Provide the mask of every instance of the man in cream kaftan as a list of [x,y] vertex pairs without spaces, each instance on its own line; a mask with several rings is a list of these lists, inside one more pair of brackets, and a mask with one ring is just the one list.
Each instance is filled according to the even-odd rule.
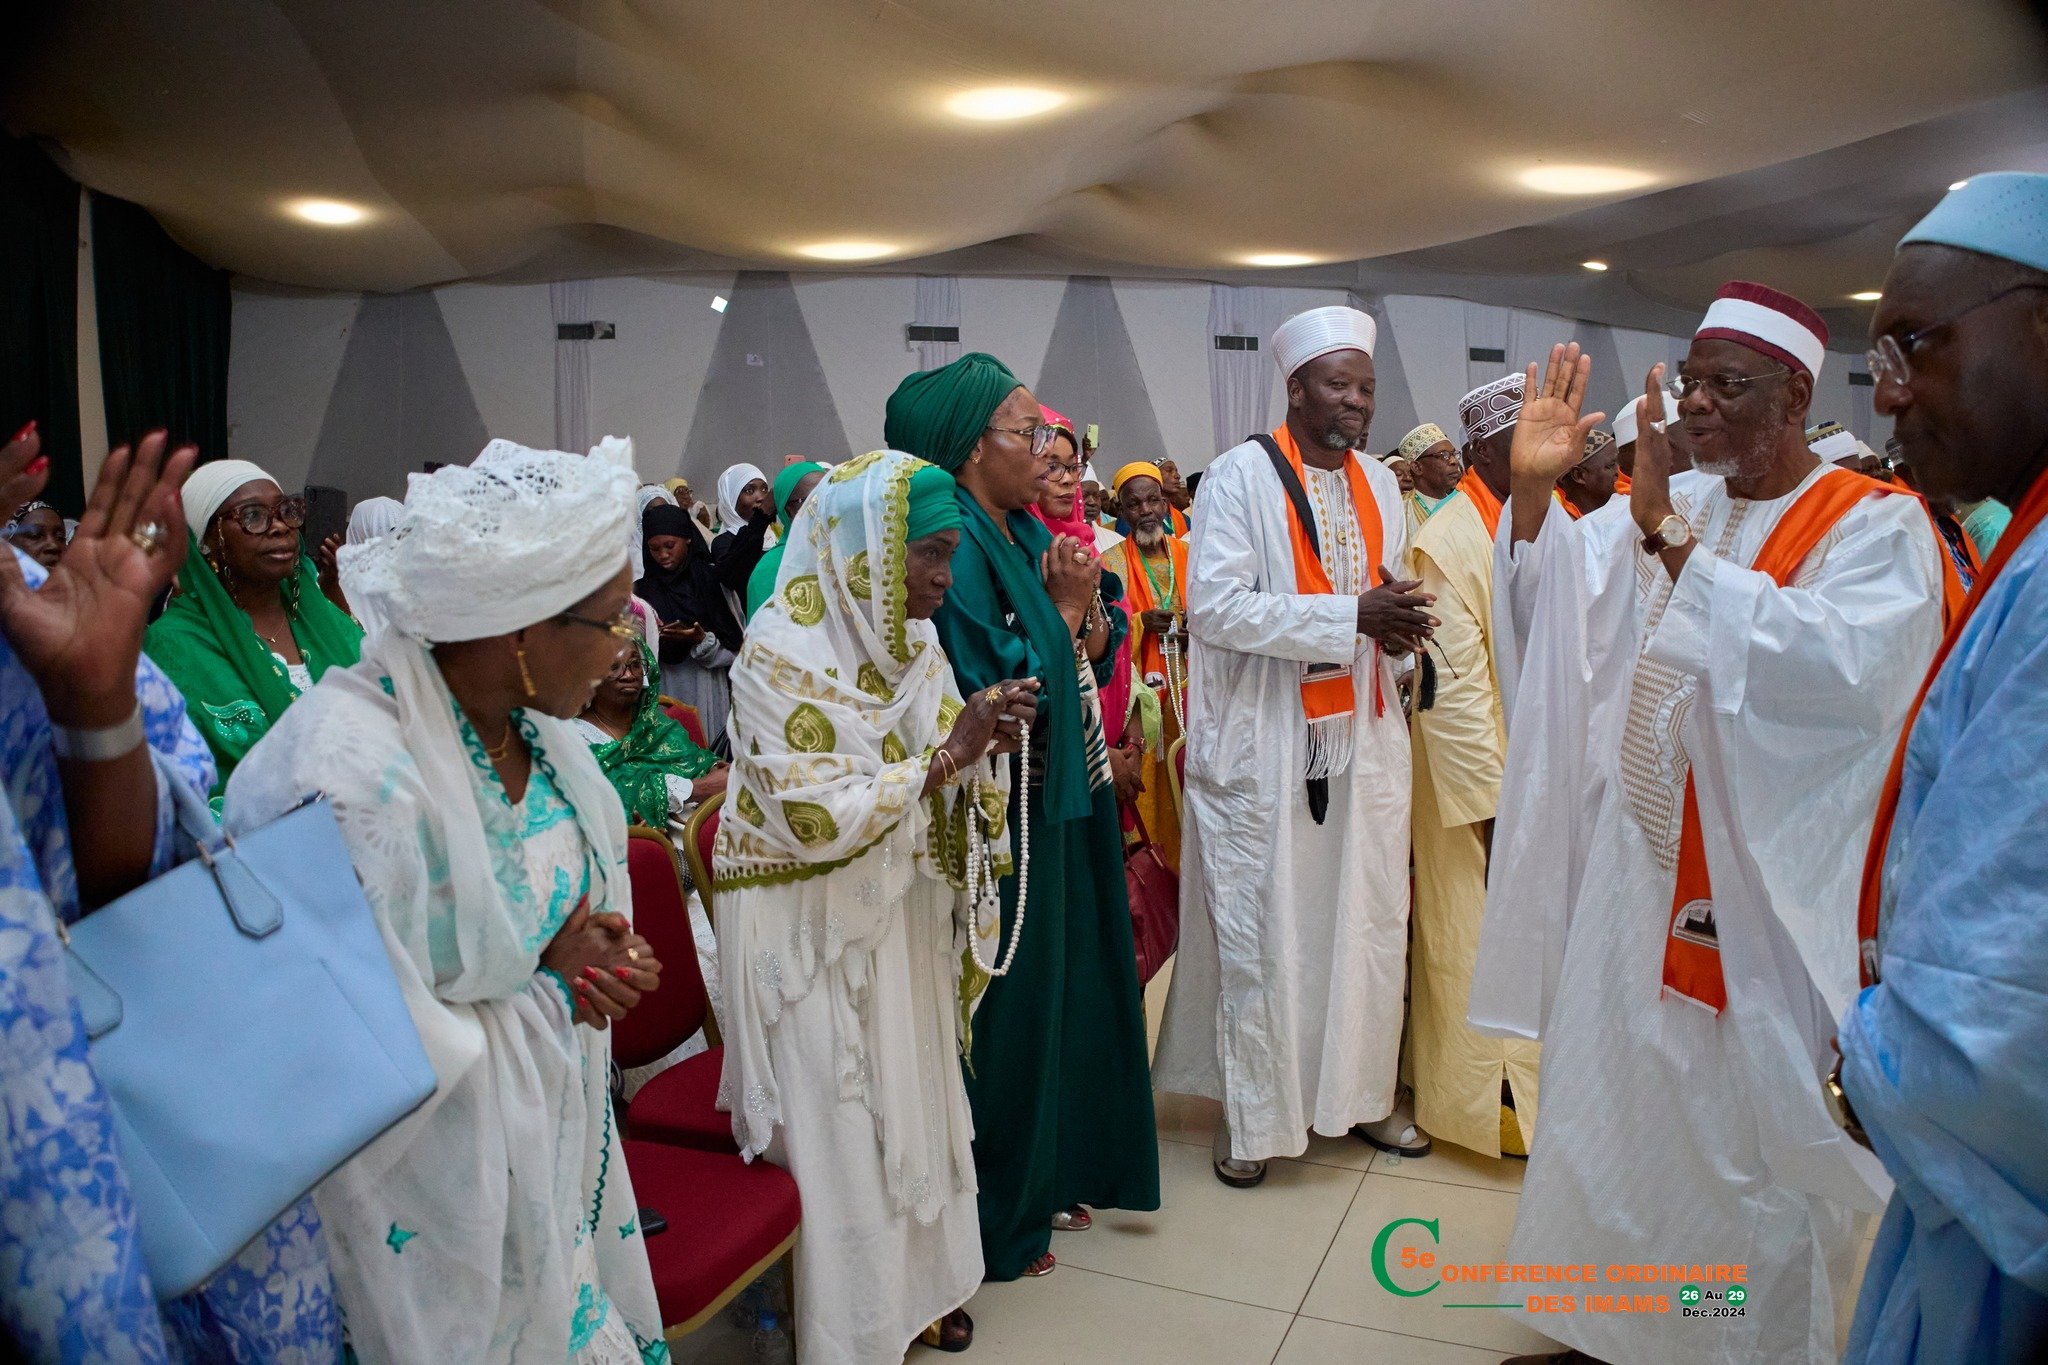
[[[1410,750],[1391,663],[1378,642],[1360,634],[1360,594],[1374,586],[1367,539],[1379,540],[1385,566],[1401,563],[1405,518],[1398,482],[1378,461],[1347,455],[1362,471],[1379,527],[1362,527],[1343,472],[1306,466],[1303,478],[1332,591],[1299,593],[1289,497],[1265,449],[1250,440],[1222,454],[1204,473],[1189,557],[1188,618],[1191,646],[1180,946],[1153,1075],[1157,1088],[1222,1100],[1232,1161],[1253,1162],[1302,1154],[1310,1130],[1334,1136],[1386,1117],[1394,1107],[1406,964]],[[1302,688],[1304,664],[1349,665],[1352,695],[1347,762],[1331,762],[1325,819],[1313,819],[1305,788],[1312,747]],[[1365,334],[1351,353],[1368,365],[1371,321],[1347,309],[1325,309]],[[1306,362],[1276,334],[1274,347],[1291,378]]]
[[[1493,550],[1491,535],[1474,500],[1457,492],[1423,525],[1410,553],[1410,573],[1435,600],[1433,610],[1440,620],[1431,652],[1436,665],[1435,704],[1413,716],[1413,843],[1415,875],[1408,1069],[1415,1095],[1415,1123],[1429,1134],[1491,1157],[1500,1156],[1507,1121],[1518,1126],[1520,1140],[1510,1148],[1524,1154],[1536,1123],[1538,1043],[1484,1035],[1467,1025],[1467,1004],[1486,893],[1488,823],[1494,819],[1506,733],[1494,671],[1492,636]],[[1515,1118],[1502,1117],[1503,1083],[1511,1087]]]
[[[1533,542],[1516,544],[1506,523],[1496,543],[1496,651],[1513,689],[1488,909],[1470,1001],[1473,1024],[1543,1041],[1544,1105],[1507,1261],[1746,1265],[1744,1315],[1693,1321],[1678,1313],[1678,1282],[1653,1286],[1673,1301],[1669,1314],[1543,1314],[1532,1326],[1604,1361],[1788,1362],[1831,1359],[1861,1212],[1882,1205],[1884,1177],[1826,1116],[1820,1095],[1833,1019],[1857,984],[1855,909],[1860,856],[1895,735],[1940,631],[1941,581],[1933,533],[1920,503],[1872,489],[1840,514],[1782,580],[1751,568],[1781,522],[1831,471],[1811,462],[1787,495],[1745,500],[1710,473],[1671,478],[1668,504],[1695,540],[1676,578],[1619,503],[1576,522],[1552,503]],[[1724,1004],[1716,1011],[1667,984],[1667,945],[1689,938],[1695,901],[1673,921],[1688,771],[1694,781]],[[1668,461],[1658,437],[1656,487]]]

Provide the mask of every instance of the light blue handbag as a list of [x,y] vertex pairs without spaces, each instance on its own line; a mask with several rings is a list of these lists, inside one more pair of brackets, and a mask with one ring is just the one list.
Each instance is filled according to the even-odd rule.
[[132,1189],[143,1256],[159,1299],[195,1289],[328,1174],[431,1096],[437,1085],[330,806],[315,801],[236,839],[222,834],[202,798],[174,778],[177,826],[197,847],[197,856],[78,921],[68,929],[69,972],[88,1034],[92,1064],[111,1099],[120,1155]]

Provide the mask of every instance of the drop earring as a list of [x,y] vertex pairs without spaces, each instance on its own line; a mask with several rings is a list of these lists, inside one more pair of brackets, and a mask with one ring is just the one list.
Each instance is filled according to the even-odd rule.
[[520,674],[525,695],[528,700],[532,700],[537,694],[527,664],[523,646],[515,643],[515,657]]

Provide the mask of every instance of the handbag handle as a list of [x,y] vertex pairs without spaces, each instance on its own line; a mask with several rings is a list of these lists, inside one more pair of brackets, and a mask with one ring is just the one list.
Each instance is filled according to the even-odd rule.
[[208,804],[179,774],[166,768],[162,770],[171,795],[175,823],[193,845],[196,858],[208,869],[229,914],[240,932],[252,938],[265,938],[283,925],[283,903],[238,856],[233,839],[215,820]]

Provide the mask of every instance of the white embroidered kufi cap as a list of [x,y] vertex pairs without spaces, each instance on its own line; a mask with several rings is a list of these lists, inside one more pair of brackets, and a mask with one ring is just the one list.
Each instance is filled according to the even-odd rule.
[[365,621],[380,623],[411,639],[435,644],[504,635],[550,618],[595,592],[627,566],[635,515],[636,476],[611,447],[623,446],[630,461],[630,444],[607,439],[588,458],[557,451],[534,450],[506,440],[493,440],[469,466],[450,465],[410,479],[404,513],[389,533],[363,545],[346,547],[338,555],[342,586],[352,604],[363,604]]
[[1307,311],[1290,318],[1276,329],[1271,340],[1272,353],[1283,377],[1291,377],[1305,364],[1320,356],[1343,350],[1358,350],[1371,357],[1376,341],[1376,324],[1367,313],[1346,306],[1334,305]]

